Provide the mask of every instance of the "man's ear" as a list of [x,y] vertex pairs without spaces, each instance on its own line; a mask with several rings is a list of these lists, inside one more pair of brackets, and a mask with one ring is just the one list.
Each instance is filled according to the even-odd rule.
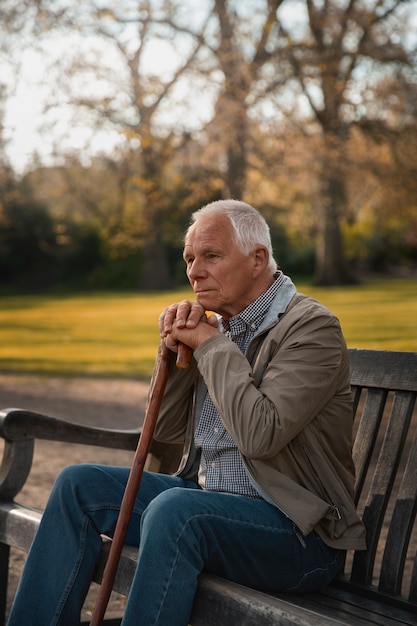
[[266,247],[262,246],[258,246],[254,252],[254,265],[253,267],[254,277],[256,277],[262,273],[266,268],[268,264],[269,260],[269,253]]

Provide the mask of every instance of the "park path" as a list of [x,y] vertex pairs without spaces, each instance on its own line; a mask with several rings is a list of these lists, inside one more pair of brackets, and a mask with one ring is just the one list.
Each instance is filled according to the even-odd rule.
[[[128,429],[138,427],[143,421],[148,385],[145,381],[102,379],[84,377],[70,378],[50,378],[22,375],[0,374],[0,408],[23,408],[83,424],[103,427]],[[93,446],[70,445],[62,443],[37,441],[32,470],[26,485],[15,500],[31,506],[43,508],[55,478],[62,468],[73,463],[92,462],[130,466],[133,458],[133,452],[101,449]],[[23,565],[26,554],[13,548],[11,562],[8,605],[10,606]],[[125,599],[117,594],[112,594],[108,608],[108,616],[117,616],[122,613]],[[83,613],[83,620],[88,620],[94,605],[97,590],[97,586],[93,585],[87,598]],[[2,446],[0,442],[0,455],[2,455]]]

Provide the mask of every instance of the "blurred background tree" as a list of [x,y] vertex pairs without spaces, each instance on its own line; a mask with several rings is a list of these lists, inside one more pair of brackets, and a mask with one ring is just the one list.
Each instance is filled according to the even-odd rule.
[[[191,212],[206,202],[223,197],[241,198],[255,205],[270,222],[277,256],[284,270],[311,275],[318,285],[353,283],[365,271],[391,271],[395,268],[415,268],[417,261],[417,185],[416,44],[417,2],[409,0],[208,0],[198,3],[187,0],[96,0],[81,4],[75,0],[39,0],[19,4],[6,0],[0,5],[1,31],[0,69],[8,72],[5,80],[0,79],[0,122],[13,93],[15,77],[10,68],[23,62],[22,41],[43,70],[40,81],[44,108],[40,117],[38,149],[19,171],[13,163],[4,133],[0,133],[3,171],[1,182],[0,257],[9,269],[0,273],[0,283],[29,285],[30,278],[15,261],[17,241],[10,233],[26,232],[31,241],[25,256],[33,246],[49,256],[49,276],[43,277],[41,254],[36,264],[26,263],[33,274],[32,287],[58,285],[152,289],[169,289],[184,279],[179,259],[183,234]],[[9,202],[11,182],[21,195],[19,202]]]

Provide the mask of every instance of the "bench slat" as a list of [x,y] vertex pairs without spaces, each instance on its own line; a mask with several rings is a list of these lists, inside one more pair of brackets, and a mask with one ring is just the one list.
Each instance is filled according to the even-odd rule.
[[[199,584],[190,621],[192,625],[205,626],[218,626],[222,624],[233,626],[278,626],[323,626],[323,617],[317,612],[308,608],[294,604],[284,599],[268,595],[213,576],[202,575],[199,580]],[[325,622],[329,626],[346,626],[346,622],[336,618],[328,617]]]
[[365,387],[385,388],[393,390],[416,391],[417,383],[417,352],[373,350],[361,349],[349,349],[349,355],[352,373],[351,382],[354,385],[359,385]]
[[[356,472],[355,499],[356,505],[362,493],[365,481],[377,439],[379,430],[387,399],[387,391],[372,389],[367,392],[362,413],[354,443],[352,454]],[[362,419],[362,415],[366,415],[366,419]]]
[[411,577],[410,591],[409,598],[410,601],[417,605],[417,555],[416,555],[412,572]]
[[0,509],[0,543],[6,544],[23,550],[28,552],[42,515],[41,511],[24,506],[11,502],[2,502]]
[[[296,605],[321,615],[322,618],[321,625],[328,623],[328,619],[338,619],[344,624],[349,624],[353,626],[369,626],[370,623],[380,626],[399,626],[400,623],[404,625],[416,625],[415,617],[409,613],[401,612],[401,621],[399,621],[399,611],[395,608],[395,617],[389,615],[389,607],[367,600],[358,595],[344,592],[339,594],[333,593],[333,589],[327,592],[322,594],[311,594],[296,596],[288,596],[288,601]],[[286,594],[282,597],[287,598]]]
[[[349,614],[360,616],[362,620],[369,620],[373,623],[380,624],[385,624],[384,619],[388,620],[387,624],[410,624],[414,626],[417,624],[417,614],[408,604],[397,597],[391,597],[376,590],[371,590],[367,587],[360,587],[344,581],[337,581],[328,587],[324,593],[310,594],[316,596],[319,602],[325,606],[329,603],[330,606],[335,606]],[[356,621],[352,622],[356,626]]]
[[[401,593],[404,566],[411,534],[417,511],[417,431],[408,457],[397,499],[391,520],[382,561],[380,581],[379,587],[381,591],[397,593]],[[417,590],[411,589],[415,582],[411,581],[410,585],[409,596],[415,597]]]
[[[362,518],[367,528],[367,551],[358,551],[355,555],[352,571],[352,581],[364,584],[371,584],[374,576],[375,559],[384,519],[399,463],[407,436],[414,407],[414,395],[407,392],[401,392],[395,394],[391,412],[385,431],[381,448],[371,484]],[[397,554],[397,559],[401,560],[401,555]],[[395,593],[395,589],[388,590]]]

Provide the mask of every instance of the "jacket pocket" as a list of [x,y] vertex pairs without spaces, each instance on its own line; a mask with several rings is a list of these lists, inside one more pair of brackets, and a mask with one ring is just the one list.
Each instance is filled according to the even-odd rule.
[[315,465],[312,460],[311,456],[308,449],[306,445],[302,445],[301,448],[310,469],[311,469],[312,475],[319,490],[321,495],[322,499],[326,501],[333,510],[334,514],[334,521],[338,521],[342,520],[342,515],[339,506],[334,502],[329,493],[324,483],[319,474]]

